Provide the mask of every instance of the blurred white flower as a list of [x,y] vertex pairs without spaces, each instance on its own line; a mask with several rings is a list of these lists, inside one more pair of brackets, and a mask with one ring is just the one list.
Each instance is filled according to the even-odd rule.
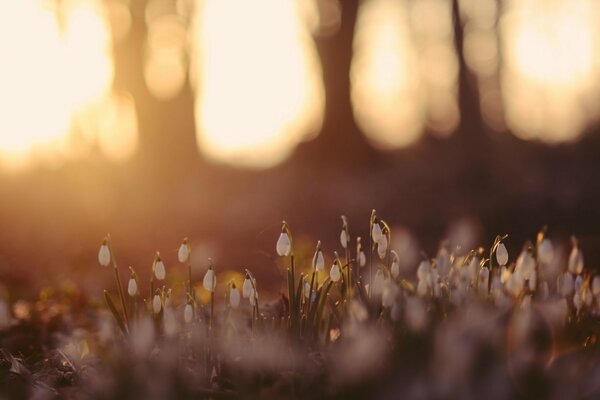
[[181,263],[185,263],[188,261],[190,253],[190,247],[187,238],[185,238],[179,248],[178,253],[178,261]]
[[98,257],[99,264],[106,267],[110,264],[111,258],[110,251],[106,241],[101,246],[99,250]]
[[128,292],[129,296],[134,297],[137,293],[137,283],[136,281],[133,277],[129,279],[128,286]]
[[384,284],[384,277],[383,272],[379,269],[378,269],[375,275],[372,287],[373,289],[373,294],[377,296],[381,295],[382,293],[383,288]]
[[427,260],[423,260],[419,265],[417,271],[417,276],[420,281],[424,281],[429,282],[430,279],[431,265],[429,261]]
[[336,259],[333,264],[330,271],[330,279],[334,282],[336,282],[340,280],[341,276],[340,270],[337,259]]
[[193,318],[193,308],[192,304],[188,303],[187,303],[184,308],[184,312],[183,314],[185,323],[189,324],[190,323],[192,322]]
[[557,281],[557,290],[559,295],[564,298],[568,297],[573,293],[574,289],[574,279],[571,273],[568,271],[558,276]]
[[240,294],[237,288],[236,288],[235,284],[233,284],[230,291],[229,298],[229,302],[231,307],[235,309],[236,307],[237,309],[240,303]]
[[153,300],[152,304],[153,308],[153,312],[156,314],[160,313],[160,312],[162,308],[162,304],[160,296],[157,294],[155,294]]
[[325,262],[323,254],[321,248],[321,243],[322,242],[318,241],[316,250],[313,257],[312,262],[312,266],[314,270],[319,271],[323,271],[324,269]]
[[389,280],[386,280],[383,287],[382,296],[382,306],[388,308],[392,306],[395,302],[397,296],[399,292],[397,285]]
[[244,298],[248,298],[252,295],[253,291],[253,286],[249,276],[247,275],[243,283],[242,290],[242,295]]
[[359,266],[362,268],[363,267],[365,267],[366,263],[366,257],[365,253],[361,250],[358,255]]
[[164,264],[160,256],[157,256],[155,263],[154,270],[154,274],[157,280],[161,281],[165,279],[166,275],[166,272]]
[[552,243],[548,238],[544,238],[538,245],[538,254],[540,261],[544,264],[549,264],[552,262],[554,255],[554,251]]
[[341,246],[345,249],[347,248],[348,244],[348,235],[345,229],[342,229],[341,233],[340,234],[340,240]]
[[391,252],[392,257],[392,261],[390,269],[390,272],[393,278],[395,279],[399,276],[400,272],[399,257],[397,253],[393,250]]
[[375,221],[373,224],[371,233],[373,242],[377,243],[380,240],[383,235],[381,227],[379,224],[379,222]]
[[213,293],[216,287],[216,275],[212,266],[213,265],[210,265],[203,279],[203,287],[207,290]]
[[502,266],[506,265],[508,261],[509,256],[508,253],[506,246],[501,242],[502,243],[499,243],[496,249],[496,258],[499,265]]
[[489,270],[486,265],[480,269],[479,276],[479,291],[487,293],[488,292],[489,276]]
[[280,235],[276,245],[276,250],[278,255],[281,256],[289,256],[291,253],[291,243],[288,235],[286,232],[282,232]]
[[310,297],[311,291],[311,287],[309,282],[305,281],[303,289],[303,292],[306,299],[307,299]]
[[377,251],[380,258],[380,259],[384,259],[386,255],[388,246],[388,242],[386,236],[384,235],[383,234],[377,242]]
[[573,247],[568,260],[568,271],[572,274],[580,274],[583,272],[584,262],[583,255],[580,249],[576,240],[573,240]]

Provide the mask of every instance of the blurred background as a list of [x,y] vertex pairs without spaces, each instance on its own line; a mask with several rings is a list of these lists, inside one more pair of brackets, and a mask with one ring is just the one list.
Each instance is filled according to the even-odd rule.
[[490,245],[496,234],[509,233],[512,255],[546,223],[552,238],[565,241],[572,232],[581,238],[587,262],[593,269],[600,257],[600,24],[600,3],[594,0],[170,0],[21,0],[0,3],[0,280],[16,290],[30,291],[70,280],[93,290],[112,277],[97,264],[97,250],[105,234],[111,232],[121,268],[131,265],[146,277],[156,250],[161,252],[171,277],[186,273],[177,263],[176,250],[185,235],[192,241],[194,271],[200,279],[210,255],[221,269],[251,268],[268,289],[275,292],[281,283],[274,245],[284,218],[290,223],[301,252],[309,258],[319,238],[328,254],[339,249],[340,214],[349,216],[351,234],[366,236],[371,208],[393,225],[394,244],[409,267],[416,265],[420,249],[433,256],[441,239],[465,245]]

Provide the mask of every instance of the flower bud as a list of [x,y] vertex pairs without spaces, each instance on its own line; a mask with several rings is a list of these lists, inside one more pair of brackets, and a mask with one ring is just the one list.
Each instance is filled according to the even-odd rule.
[[158,254],[155,260],[154,270],[154,274],[157,280],[161,281],[165,279],[166,275],[166,272],[164,264],[160,256]]
[[183,264],[187,262],[189,258],[190,254],[190,249],[189,244],[187,238],[183,240],[183,241],[179,248],[178,253],[178,261]]
[[134,297],[137,293],[137,283],[135,279],[135,278],[131,277],[128,283],[128,293],[130,297]]
[[252,296],[253,292],[253,286],[249,276],[247,275],[243,283],[242,292],[242,296],[245,298],[249,298]]
[[193,319],[193,308],[192,304],[188,303],[187,303],[184,309],[184,319],[185,323],[191,323]]
[[238,308],[238,307],[240,303],[240,294],[237,288],[236,288],[235,284],[232,284],[229,297],[229,302],[231,307],[234,308]]
[[548,238],[544,238],[538,245],[538,254],[540,261],[544,264],[551,264],[554,254],[553,246],[551,242]]
[[365,267],[366,263],[366,257],[365,253],[361,250],[359,253],[358,258],[360,268]]
[[311,291],[311,287],[309,282],[306,282],[305,281],[303,290],[305,298],[308,299],[310,296]]
[[276,245],[276,250],[279,256],[289,256],[291,253],[291,245],[289,237],[287,233],[283,231],[280,235]]
[[371,233],[373,241],[376,242],[378,242],[381,238],[383,235],[382,230],[380,226],[378,221],[375,221],[373,224]]
[[496,258],[499,265],[502,266],[506,265],[508,261],[509,255],[508,257],[508,252],[506,246],[501,242],[497,245],[496,250]]
[[162,304],[160,296],[157,294],[155,294],[153,300],[152,304],[153,308],[153,312],[156,314],[160,313],[160,312],[162,308]]
[[391,252],[392,256],[392,263],[390,269],[391,274],[394,279],[398,277],[400,273],[399,258],[398,254],[396,252],[392,250]]
[[341,274],[340,269],[338,264],[338,260],[336,259],[333,264],[330,271],[330,277],[331,281],[336,282],[340,280],[341,276]]
[[348,244],[348,235],[345,229],[343,229],[340,234],[340,241],[341,245],[344,249],[347,248]]
[[319,241],[317,245],[317,248],[313,257],[312,262],[312,266],[314,270],[319,271],[323,271],[325,262],[323,254],[321,248],[321,242]]
[[211,264],[203,279],[203,287],[207,290],[213,293],[216,287],[216,276],[213,268]]
[[106,238],[104,242],[99,249],[98,258],[100,265],[105,266],[105,267],[109,265],[111,260],[111,256],[109,248],[106,240]]
[[579,248],[577,241],[573,238],[573,247],[569,257],[568,264],[568,271],[573,274],[580,274],[583,272],[584,262],[582,253]]

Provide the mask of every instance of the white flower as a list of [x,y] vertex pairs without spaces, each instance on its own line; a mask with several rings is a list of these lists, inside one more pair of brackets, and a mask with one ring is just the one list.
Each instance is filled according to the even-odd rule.
[[162,308],[162,304],[160,296],[157,294],[155,294],[152,304],[153,308],[153,312],[156,314],[160,313],[160,312]]
[[289,237],[287,233],[283,231],[280,235],[276,245],[276,250],[279,256],[289,256],[291,253],[291,245]]
[[133,277],[129,279],[128,286],[128,292],[129,296],[134,297],[137,293],[137,283],[136,281]]
[[487,267],[483,267],[480,269],[479,276],[479,290],[482,291],[487,292],[488,290],[489,276],[489,270]]
[[600,294],[600,276],[596,276],[593,278],[592,285],[592,293],[596,296]]
[[235,286],[236,285],[232,285],[230,292],[229,298],[230,306],[233,308],[238,308],[238,307],[240,303],[240,294],[238,290]]
[[420,280],[419,281],[417,287],[417,293],[419,296],[423,296],[427,295],[429,288],[428,281],[424,279]]
[[189,303],[187,303],[184,309],[184,319],[185,323],[191,323],[193,319],[193,306]]
[[381,238],[383,235],[382,230],[378,222],[374,222],[372,228],[371,234],[374,242],[378,242]]
[[336,282],[340,280],[341,276],[340,270],[337,259],[333,264],[330,271],[330,277],[331,281]]
[[314,270],[319,271],[323,271],[324,269],[325,262],[323,254],[320,247],[320,240],[317,245],[317,248],[313,257],[312,262],[312,266]]
[[184,240],[180,246],[178,252],[178,259],[180,263],[185,263],[188,261],[190,253],[190,248],[187,239],[184,239]]
[[524,279],[529,279],[530,275],[535,271],[535,261],[531,255],[528,250],[523,250],[517,259],[515,267],[515,272],[518,272],[522,274]]
[[345,229],[342,229],[341,233],[340,234],[340,241],[341,245],[344,249],[347,248],[348,242],[348,235]]
[[246,276],[246,277],[243,283],[242,290],[242,296],[245,298],[249,298],[252,296],[253,292],[253,286],[249,276]]
[[423,260],[419,265],[417,271],[417,276],[420,281],[422,280],[426,280],[430,279],[431,265],[429,261],[427,260]]
[[361,250],[358,255],[359,266],[362,268],[363,267],[366,265],[366,257],[365,253]]
[[572,274],[568,272],[564,272],[566,273],[559,275],[557,282],[557,290],[560,296],[564,297],[568,297],[573,293],[574,289],[574,279]]
[[203,287],[207,290],[213,293],[216,287],[216,277],[212,264],[207,271],[203,279]]
[[384,285],[382,295],[382,306],[388,308],[392,306],[395,302],[395,300],[399,291],[398,287],[392,282],[388,280]]
[[165,267],[163,262],[159,255],[156,259],[155,263],[154,274],[157,280],[161,281],[165,279],[166,275]]
[[573,247],[568,260],[568,271],[573,274],[581,274],[583,271],[584,262],[582,253],[576,243]]
[[309,299],[308,298],[310,297],[311,287],[309,282],[305,282],[304,285],[304,290],[303,290],[305,298]]
[[108,245],[105,243],[103,243],[100,248],[98,255],[99,264],[106,267],[110,264],[111,258],[110,251]]
[[386,255],[388,246],[388,242],[386,236],[382,235],[377,243],[377,249],[380,259],[384,259]]
[[553,246],[551,242],[548,238],[544,238],[538,245],[538,255],[541,262],[545,264],[549,264],[552,261],[554,254]]
[[398,254],[394,251],[393,250],[391,251],[392,257],[392,263],[390,269],[391,274],[394,279],[398,277],[400,273],[399,258]]
[[499,265],[502,266],[506,265],[508,261],[509,255],[508,257],[508,252],[505,245],[503,243],[499,243],[496,249],[496,258]]
[[383,287],[384,283],[384,277],[383,272],[379,269],[378,269],[375,275],[372,287],[373,287],[373,294],[378,296],[382,294]]

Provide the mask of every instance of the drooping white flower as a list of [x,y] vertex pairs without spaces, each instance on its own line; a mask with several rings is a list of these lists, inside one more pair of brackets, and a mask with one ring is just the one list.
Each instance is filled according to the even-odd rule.
[[282,232],[280,235],[276,245],[276,250],[279,256],[289,256],[291,253],[291,243],[288,235],[286,232]]
[[312,266],[314,270],[319,271],[323,271],[324,269],[325,262],[323,254],[321,248],[321,242],[319,241],[317,245],[317,248],[313,257],[312,262]]
[[109,248],[107,243],[106,240],[105,241],[101,246],[99,250],[98,256],[98,260],[100,264],[100,265],[105,266],[105,267],[109,265],[111,261],[111,257]]
[[377,249],[380,259],[384,259],[387,253],[388,243],[387,237],[383,234],[377,242]]
[[383,235],[383,233],[378,221],[375,221],[373,224],[371,233],[373,242],[379,242],[379,241]]
[[203,279],[203,287],[207,290],[213,293],[216,287],[216,275],[212,266],[213,265],[210,265]]
[[190,247],[187,238],[183,240],[183,241],[179,248],[178,253],[178,261],[183,264],[187,262],[189,258],[190,254]]
[[528,250],[524,249],[521,253],[517,259],[515,267],[515,272],[522,274],[524,279],[528,279],[535,270],[535,261],[531,255]]
[[128,293],[130,297],[134,297],[137,293],[137,283],[135,278],[131,277],[128,283]]
[[310,283],[306,281],[304,284],[303,292],[305,297],[306,298],[308,299],[310,297],[311,289]]
[[391,274],[394,279],[395,279],[399,276],[400,272],[399,257],[397,253],[393,250],[391,252],[392,257],[392,261],[390,269]]
[[166,275],[166,272],[164,264],[160,256],[157,256],[155,263],[154,270],[154,274],[157,280],[161,281],[165,279]]
[[568,260],[568,271],[573,274],[580,274],[583,272],[584,262],[583,255],[576,241],[574,244]]
[[253,286],[250,277],[247,275],[243,283],[242,290],[242,296],[245,298],[249,298],[253,293]]
[[540,261],[544,264],[550,264],[552,261],[554,255],[554,251],[552,243],[548,238],[544,238],[538,245],[538,254]]
[[184,319],[185,323],[191,323],[193,319],[193,308],[192,304],[189,303],[188,302],[184,308]]
[[232,284],[229,296],[229,302],[231,307],[235,309],[236,307],[237,309],[240,303],[240,294],[238,290],[235,285],[236,284]]
[[359,263],[360,268],[365,267],[366,263],[366,257],[365,253],[361,250],[358,255]]
[[508,261],[509,256],[508,253],[506,246],[501,242],[502,243],[499,243],[496,249],[496,258],[499,265],[502,266],[506,265]]
[[424,280],[419,280],[417,286],[417,294],[420,296],[425,296],[428,294],[429,290],[429,286],[427,280],[423,279]]
[[340,234],[340,240],[341,246],[345,249],[347,248],[348,244],[348,235],[345,229],[342,229],[341,233]]
[[157,294],[155,294],[153,300],[152,304],[153,308],[153,312],[156,314],[160,313],[160,312],[162,308],[162,302],[160,296]]
[[330,277],[331,281],[336,282],[340,280],[341,276],[341,274],[340,269],[338,264],[338,260],[336,259],[333,264],[330,270]]

